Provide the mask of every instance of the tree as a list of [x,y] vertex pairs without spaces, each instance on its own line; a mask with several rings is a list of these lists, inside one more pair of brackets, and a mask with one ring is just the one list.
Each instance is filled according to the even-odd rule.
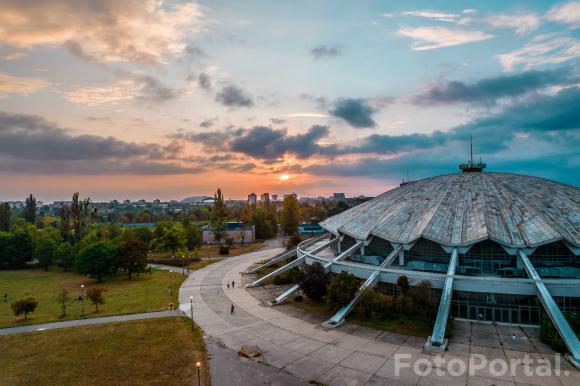
[[106,290],[105,288],[99,287],[91,287],[87,289],[87,297],[95,307],[97,313],[99,312],[98,305],[100,304],[104,304],[105,302],[103,295],[103,294]]
[[10,306],[13,312],[16,317],[21,316],[19,315],[24,314],[24,320],[27,320],[27,315],[35,311],[36,307],[38,306],[38,302],[35,298],[31,297],[21,299],[13,301]]
[[327,293],[327,286],[329,282],[329,278],[323,266],[318,262],[316,262],[311,265],[305,265],[299,274],[299,285],[301,290],[310,298],[314,300],[318,300]]
[[184,225],[184,229],[185,243],[188,250],[191,251],[201,246],[202,242],[202,232],[200,228],[196,226],[192,225]]
[[342,270],[340,274],[333,276],[327,289],[328,294],[327,301],[329,307],[334,311],[335,311],[347,305],[354,297],[359,289],[360,285],[359,280],[354,275]]
[[138,227],[133,229],[135,236],[145,242],[149,245],[150,243],[153,239],[153,235],[150,229],[146,227]]
[[55,255],[55,263],[65,271],[68,271],[74,264],[74,257],[75,257],[74,253],[73,248],[70,243],[65,241],[63,242],[57,247]]
[[82,200],[79,199],[79,193],[77,192],[73,194],[72,201],[70,207],[70,217],[72,221],[72,225],[74,230],[74,238],[77,242],[82,239],[85,229],[88,224],[92,219],[96,212],[91,212],[89,207],[90,205],[90,198],[86,198]]
[[13,234],[0,232],[0,267],[5,268],[24,268],[28,262],[32,261],[34,248],[33,241],[30,233],[22,229],[17,229]]
[[70,300],[69,293],[67,290],[63,288],[58,294],[57,296],[57,300],[61,306],[61,317],[67,316],[66,315],[66,303]]
[[10,206],[8,202],[2,202],[4,203],[0,203],[0,232],[9,232],[10,230],[11,218],[11,210]]
[[295,195],[288,195],[284,200],[282,208],[281,217],[281,223],[282,231],[287,235],[292,235],[297,234],[301,216],[300,213],[300,208],[297,200]]
[[110,241],[102,241],[90,244],[82,249],[77,257],[75,262],[76,270],[81,274],[89,275],[96,278],[100,282],[103,276],[112,274],[116,255],[117,252],[115,247]]
[[27,199],[26,197],[25,205],[23,213],[23,216],[26,221],[32,224],[34,224],[36,220],[37,210],[37,203],[35,198],[31,193]]
[[225,227],[225,223],[224,225],[226,214],[227,214],[224,202],[223,195],[219,187],[214,196],[214,202],[212,208],[212,232],[215,240],[221,247],[222,241],[226,236]]
[[39,263],[42,268],[47,271],[50,266],[54,264],[57,250],[58,246],[58,242],[52,234],[43,231],[39,233],[36,238],[35,242],[34,253],[34,257]]
[[185,244],[185,240],[182,231],[174,225],[163,227],[163,234],[159,237],[153,241],[153,242],[157,249],[162,250],[170,250],[174,257],[176,250],[181,249]]
[[118,269],[122,269],[127,273],[129,281],[131,280],[133,273],[142,273],[146,271],[147,267],[147,261],[148,245],[140,239],[133,235],[131,235],[122,239],[119,244],[117,250],[116,266]]

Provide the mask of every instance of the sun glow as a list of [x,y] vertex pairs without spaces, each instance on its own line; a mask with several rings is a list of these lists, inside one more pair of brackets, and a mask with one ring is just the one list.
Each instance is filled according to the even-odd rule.
[[285,181],[289,180],[290,176],[288,174],[284,174],[279,177],[280,181]]

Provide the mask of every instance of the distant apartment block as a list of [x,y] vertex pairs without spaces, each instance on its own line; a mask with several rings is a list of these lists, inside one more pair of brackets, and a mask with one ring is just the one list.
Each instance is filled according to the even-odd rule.
[[248,195],[248,198],[247,203],[250,205],[255,205],[257,202],[257,195],[254,193],[252,193]]

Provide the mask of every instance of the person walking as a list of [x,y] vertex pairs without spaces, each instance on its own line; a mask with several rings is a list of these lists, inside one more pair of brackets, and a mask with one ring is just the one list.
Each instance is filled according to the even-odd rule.
[[229,281],[227,284],[227,289],[229,289],[230,285],[229,286]]
[[235,287],[235,281],[232,280],[232,289],[236,288]]
[[234,304],[232,302],[230,313],[232,315],[234,314],[235,310]]

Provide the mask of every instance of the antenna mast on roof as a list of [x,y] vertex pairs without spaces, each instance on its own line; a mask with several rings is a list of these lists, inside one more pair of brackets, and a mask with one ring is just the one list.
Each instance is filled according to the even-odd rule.
[[486,166],[486,164],[482,163],[481,158],[480,156],[480,162],[474,162],[473,159],[473,142],[471,133],[469,134],[470,146],[470,157],[468,162],[463,164],[459,164],[459,168],[465,173],[482,172],[483,170]]

